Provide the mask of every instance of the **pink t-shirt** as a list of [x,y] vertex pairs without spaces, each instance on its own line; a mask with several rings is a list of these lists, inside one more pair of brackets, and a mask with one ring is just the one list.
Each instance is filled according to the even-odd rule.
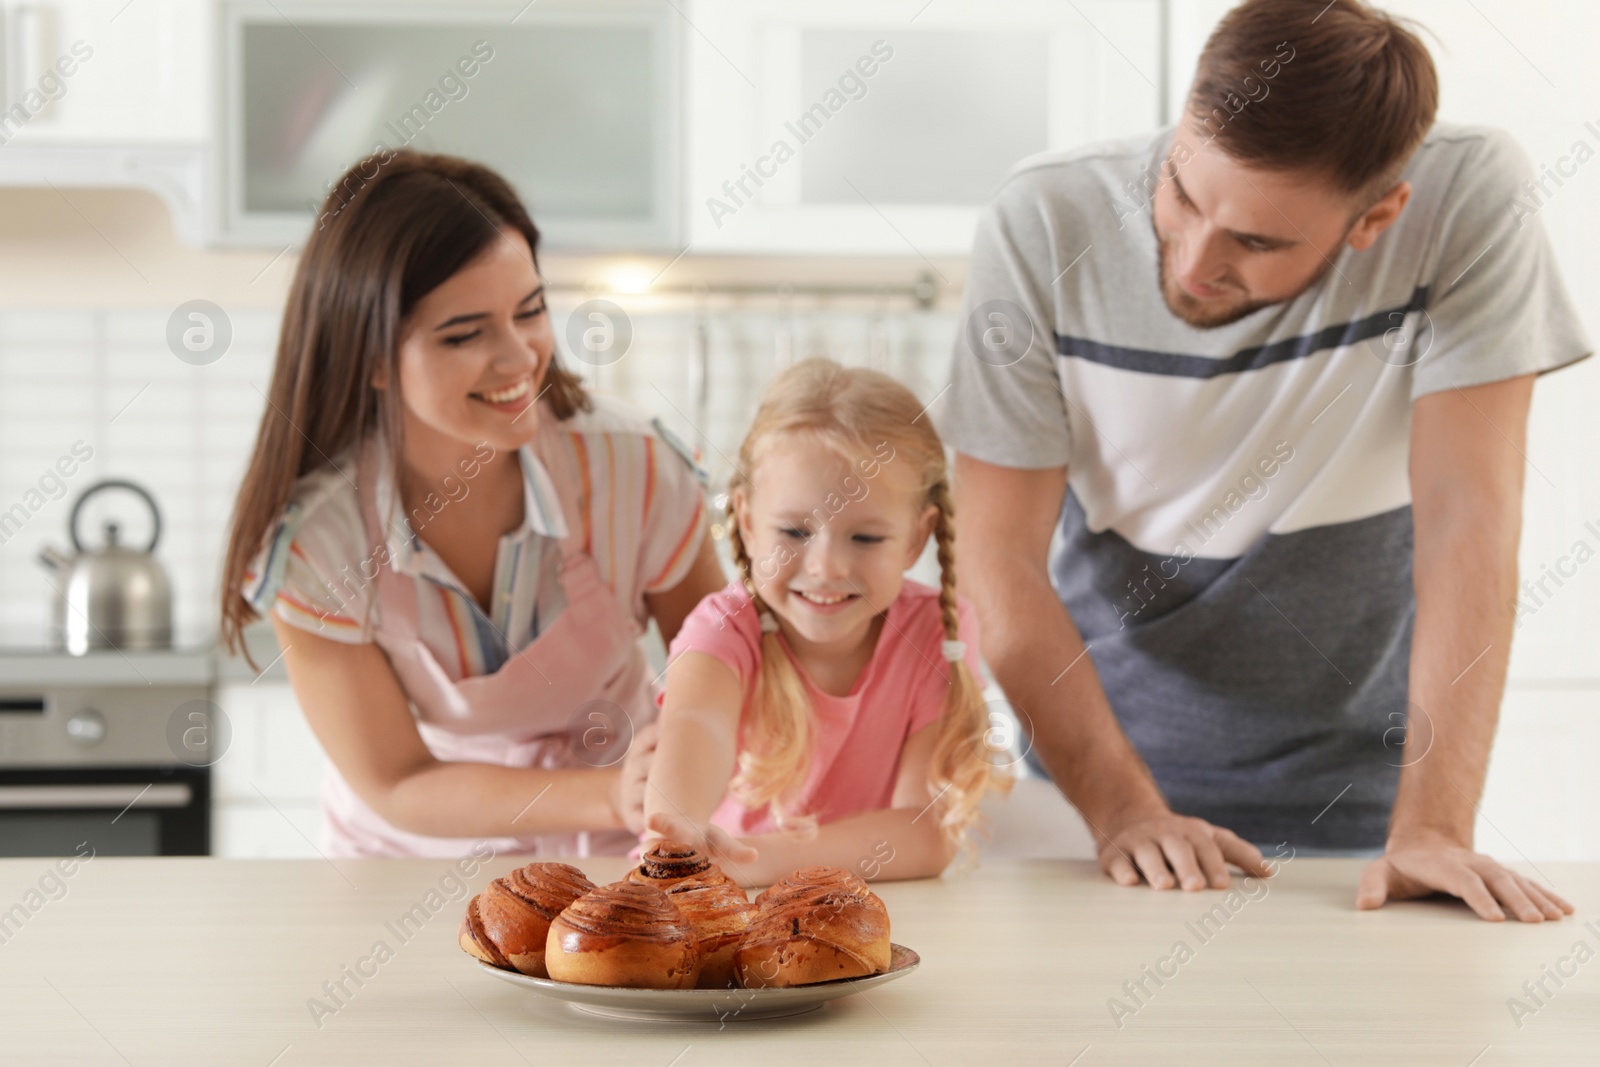
[[[799,813],[815,816],[819,823],[890,807],[903,744],[913,732],[941,718],[947,693],[948,665],[942,657],[943,630],[936,589],[907,579],[897,599],[890,605],[875,650],[848,696],[832,696],[818,689],[802,666],[795,664],[813,702],[814,724],[812,763],[799,796]],[[711,654],[729,666],[743,686],[747,708],[753,695],[761,656],[761,630],[749,597],[740,583],[734,582],[718,593],[705,597],[687,618],[671,646],[669,659],[689,650]],[[711,822],[740,835],[765,833],[778,829],[766,807],[749,810],[729,791],[713,815]],[[958,633],[966,645],[965,661],[981,680],[975,613],[969,601],[958,597]],[[745,748],[741,723],[740,750]]]

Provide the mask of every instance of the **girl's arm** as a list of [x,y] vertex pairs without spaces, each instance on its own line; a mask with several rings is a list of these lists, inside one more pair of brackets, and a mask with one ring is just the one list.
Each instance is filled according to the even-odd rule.
[[685,650],[669,666],[663,708],[657,722],[658,731],[644,799],[645,822],[653,836],[665,837],[699,847],[731,868],[739,878],[741,866],[756,859],[756,852],[709,822],[736,770],[738,729],[744,696],[736,675],[724,662],[709,653]]
[[535,769],[439,760],[427,748],[418,731],[405,694],[384,653],[376,644],[350,645],[321,637],[271,616],[296,696],[311,728],[332,763],[358,796],[392,826],[420,835],[446,837],[493,837],[621,828],[620,769]]
[[869,881],[909,879],[938,876],[955,856],[956,848],[939,826],[935,795],[928,789],[927,776],[940,725],[936,720],[910,736],[901,750],[900,766],[890,808],[856,814],[820,826],[813,836],[784,831],[740,839],[757,850],[760,858],[736,873],[746,885],[768,885],[800,867],[820,864],[848,869]]

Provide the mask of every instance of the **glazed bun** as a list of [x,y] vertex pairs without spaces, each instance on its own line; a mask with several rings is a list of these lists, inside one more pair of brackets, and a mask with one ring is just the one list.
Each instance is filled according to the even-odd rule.
[[682,880],[667,889],[667,895],[694,928],[701,952],[700,988],[729,988],[737,985],[734,967],[734,953],[758,911],[757,906],[747,898],[744,890],[714,868],[710,871]]
[[660,888],[624,880],[594,889],[569,905],[551,922],[547,936],[545,960],[550,978],[576,984],[668,989],[694,988],[700,974],[701,954],[693,926]]
[[493,880],[485,890],[470,900],[458,931],[458,942],[464,951],[494,966],[537,977],[548,977],[545,962],[547,936],[552,921],[569,905],[595,887],[578,868],[562,863],[536,862]]
[[725,882],[733,882],[705,854],[695,847],[677,842],[661,840],[652,844],[642,853],[640,864],[626,875],[626,880],[640,884],[652,885],[663,890],[691,877],[704,877]]
[[859,876],[838,867],[813,866],[800,869],[771,886],[756,898],[758,914],[734,952],[735,975],[740,985],[751,988],[794,986],[881,973],[890,967],[889,921],[886,907]]

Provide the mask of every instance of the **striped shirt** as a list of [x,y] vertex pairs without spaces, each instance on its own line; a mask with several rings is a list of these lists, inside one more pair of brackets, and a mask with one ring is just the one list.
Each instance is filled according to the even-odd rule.
[[[642,628],[649,618],[644,595],[668,590],[684,579],[698,551],[705,524],[704,475],[683,445],[656,420],[620,399],[594,394],[594,409],[561,422],[541,406],[538,437],[518,451],[524,487],[524,523],[499,538],[488,613],[425,541],[427,521],[469,493],[477,465],[463,466],[462,479],[425,498],[407,516],[395,500],[396,486],[386,449],[380,447],[374,494],[377,514],[395,516],[385,536],[395,570],[416,580],[419,636],[451,679],[490,674],[547,628],[566,606],[559,578],[562,539],[572,533],[575,544],[594,558],[600,579],[619,595]],[[296,484],[290,502],[247,572],[243,593],[257,611],[346,644],[372,642],[379,618],[371,548],[365,536],[355,482],[353,450],[334,466],[306,474]],[[480,445],[482,459],[493,455]]]
[[[1000,467],[1067,469],[1070,480],[1049,562],[1056,590],[1085,641],[1114,713],[1176,811],[1208,818],[1258,842],[1359,849],[1383,844],[1402,759],[1412,618],[1411,403],[1428,394],[1553,370],[1592,351],[1542,228],[1523,203],[1533,170],[1513,139],[1498,130],[1437,125],[1404,171],[1414,194],[1397,221],[1364,252],[1341,246],[1326,273],[1300,294],[1212,330],[1189,328],[1162,301],[1149,203],[1172,132],[1026,161],[1014,170],[980,224],[968,272],[968,324],[957,347],[940,430],[955,450]],[[1069,665],[1040,664],[1049,677]]]

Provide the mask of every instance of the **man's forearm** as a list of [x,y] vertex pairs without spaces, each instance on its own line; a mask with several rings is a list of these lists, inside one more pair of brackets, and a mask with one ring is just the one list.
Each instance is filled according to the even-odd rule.
[[997,553],[977,565],[972,597],[978,607],[985,655],[999,684],[1030,730],[1034,749],[1060,789],[1101,837],[1115,833],[1113,826],[1133,816],[1166,812],[1166,803],[1149,772],[1118,724],[1079,632],[1042,570],[1022,559]]
[[1399,788],[1391,824],[1391,837],[1435,831],[1466,847],[1472,844],[1475,810],[1482,790],[1505,683],[1511,641],[1517,573],[1515,554],[1519,529],[1516,518],[1461,513],[1446,529],[1419,538],[1414,572],[1417,606],[1410,665],[1410,712]]
[[1525,377],[1425,396],[1413,408],[1410,474],[1413,501],[1415,618],[1409,678],[1410,720],[1390,834],[1391,842],[1420,834],[1442,834],[1457,845],[1469,846],[1503,692],[1512,636],[1525,459],[1523,451],[1533,378]]

